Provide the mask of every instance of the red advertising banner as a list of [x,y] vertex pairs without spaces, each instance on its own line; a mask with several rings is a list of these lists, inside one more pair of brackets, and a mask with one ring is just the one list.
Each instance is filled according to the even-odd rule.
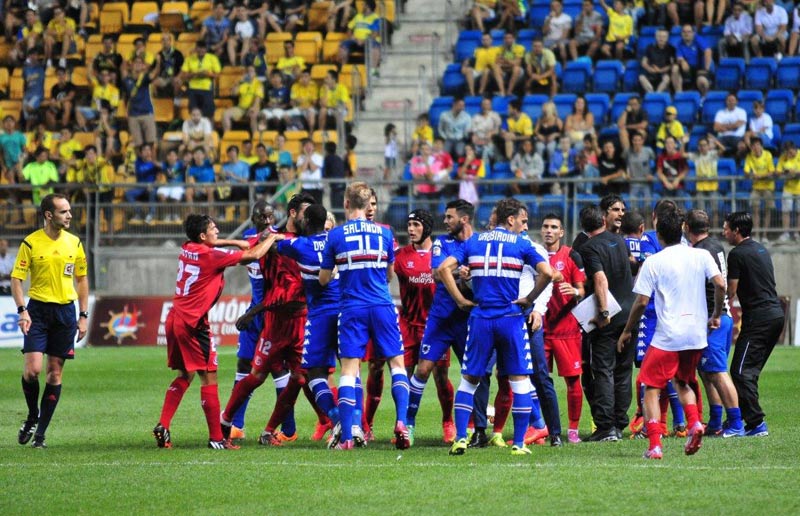
[[[94,309],[94,313],[89,336],[89,344],[95,346],[166,346],[165,324],[167,315],[172,305],[172,297],[126,297],[98,297]],[[209,313],[212,341],[217,346],[236,345],[238,341],[238,332],[235,327],[236,320],[246,311],[250,301],[250,296],[223,295]]]

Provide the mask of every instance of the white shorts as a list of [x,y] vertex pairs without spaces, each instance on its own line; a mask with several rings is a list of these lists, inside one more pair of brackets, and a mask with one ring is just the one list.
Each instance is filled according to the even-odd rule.
[[785,213],[789,213],[794,212],[795,202],[799,203],[797,205],[800,209],[800,195],[794,195],[787,192],[783,192],[781,199],[781,211]]
[[182,186],[162,186],[157,189],[157,196],[178,201],[182,200],[186,189]]
[[279,108],[273,109],[262,109],[261,114],[267,119],[277,119],[282,118],[286,115],[287,111]]

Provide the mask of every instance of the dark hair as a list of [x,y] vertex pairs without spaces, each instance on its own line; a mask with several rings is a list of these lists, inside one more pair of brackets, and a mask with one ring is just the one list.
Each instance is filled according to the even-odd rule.
[[198,243],[200,242],[200,235],[206,232],[209,225],[213,220],[210,216],[191,213],[187,216],[183,224],[185,233],[188,239],[193,242]]
[[306,193],[300,193],[292,196],[287,205],[287,213],[292,210],[299,211],[302,204],[307,204],[312,205],[316,203],[315,199],[310,194]]
[[562,216],[558,214],[553,212],[548,212],[543,218],[542,216],[542,221],[547,220],[558,220],[563,229],[563,220]]
[[660,199],[656,204],[653,210],[653,215],[658,219],[664,214],[677,211],[678,207],[674,201],[670,199]]
[[692,209],[687,213],[686,222],[688,230],[692,235],[699,235],[709,233],[710,225],[708,214],[704,211],[699,209]]
[[624,205],[624,201],[620,195],[614,194],[608,194],[601,199],[599,207],[605,214],[615,203],[620,202]]
[[196,42],[195,43],[195,48],[198,49],[200,48],[207,49],[207,46],[205,42],[206,41],[200,40]]
[[396,128],[395,124],[391,123],[389,123],[385,125],[384,130],[384,137],[388,137],[392,131],[396,129]]
[[114,41],[114,35],[112,34],[105,34],[102,39],[102,41],[106,41],[109,40]]
[[226,153],[230,152],[232,150],[236,151],[237,155],[239,152],[239,148],[237,145],[233,144],[234,145],[229,145],[226,150]]
[[731,231],[738,231],[741,236],[745,238],[750,237],[753,225],[752,217],[749,212],[741,211],[731,213],[726,216],[725,221]]
[[[584,101],[584,105],[582,115],[586,115],[589,111],[588,103],[583,95],[578,95],[573,103],[573,111],[572,109],[573,114],[577,113],[577,109],[574,104],[576,104],[578,99],[582,99]],[[559,1],[560,3],[560,0],[551,0],[554,1]]]
[[339,73],[335,70],[329,70],[327,73],[330,77],[336,81],[338,81],[339,75]]
[[677,211],[672,211],[674,212],[665,213],[663,217],[659,217],[657,223],[656,228],[658,236],[663,240],[666,245],[673,245],[681,243],[683,218]]
[[337,146],[336,142],[329,141],[325,143],[324,147],[325,153],[331,155],[336,154]]
[[40,205],[40,209],[42,216],[48,211],[53,213],[55,209],[55,200],[58,199],[68,200],[67,196],[59,193],[53,193],[47,195],[41,200]]
[[97,149],[95,145],[90,144],[85,147],[84,148],[84,153],[88,153],[89,151],[93,151],[96,153],[97,153]]
[[639,212],[634,210],[625,213],[621,220],[621,233],[626,235],[636,233],[644,222],[644,218]]
[[524,210],[527,214],[527,205],[512,197],[499,200],[495,205],[497,221],[498,226],[506,223],[508,217],[515,216],[515,217],[519,215],[520,211]]
[[590,205],[581,210],[580,219],[581,226],[584,232],[590,233],[604,226],[604,220],[603,216],[604,212],[598,207],[595,205]]
[[508,105],[509,108],[513,107],[516,111],[521,111],[521,103],[519,99],[515,98],[516,99],[511,100]]
[[446,205],[446,209],[454,209],[460,217],[467,216],[471,220],[474,215],[475,209],[473,204],[465,200],[461,199],[457,199],[449,202]]
[[312,204],[305,209],[303,217],[305,233],[310,235],[322,232],[324,229],[325,223],[327,219],[327,211],[323,205],[319,204]]
[[350,134],[346,136],[345,140],[346,148],[349,150],[354,150],[358,142],[358,138],[354,135]]
[[370,8],[370,10],[375,11],[376,7],[376,3],[375,0],[366,0],[364,5]]

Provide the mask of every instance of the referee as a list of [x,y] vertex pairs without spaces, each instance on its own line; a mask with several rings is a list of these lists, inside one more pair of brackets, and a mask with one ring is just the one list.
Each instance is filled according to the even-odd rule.
[[[40,207],[44,220],[44,228],[31,233],[22,241],[11,276],[11,290],[19,315],[18,325],[24,336],[24,370],[22,378],[22,387],[28,408],[28,416],[19,431],[18,442],[23,446],[33,438],[33,448],[45,448],[45,434],[60,397],[62,372],[65,360],[74,358],[74,346],[76,331],[80,341],[87,332],[88,283],[86,254],[78,237],[68,232],[72,215],[70,205],[66,197],[60,194],[49,194],[42,199]],[[39,408],[39,375],[42,369],[44,353],[48,355],[46,383]],[[31,277],[28,306],[24,304],[23,283],[29,272]],[[76,321],[74,299],[79,301],[79,316]]]

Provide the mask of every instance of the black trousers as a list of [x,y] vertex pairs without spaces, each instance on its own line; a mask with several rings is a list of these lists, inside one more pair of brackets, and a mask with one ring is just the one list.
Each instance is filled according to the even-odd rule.
[[624,429],[629,423],[628,413],[632,400],[632,369],[635,352],[635,346],[627,345],[620,354],[616,350],[616,343],[624,327],[620,326],[615,328],[596,329],[589,336],[589,366],[591,377],[592,400],[590,406],[593,419],[598,431],[607,431],[613,428]]
[[760,374],[777,342],[784,325],[784,316],[776,319],[763,321],[759,320],[744,323],[736,341],[734,352],[731,364],[731,377],[737,391],[742,416],[749,430],[757,426],[764,420],[765,415],[759,403],[758,383]]

